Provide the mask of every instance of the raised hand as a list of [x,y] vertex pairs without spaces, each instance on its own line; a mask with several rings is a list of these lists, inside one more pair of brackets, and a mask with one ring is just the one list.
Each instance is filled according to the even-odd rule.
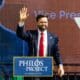
[[23,21],[24,22],[27,18],[29,15],[28,11],[26,7],[23,7],[20,11],[20,21]]

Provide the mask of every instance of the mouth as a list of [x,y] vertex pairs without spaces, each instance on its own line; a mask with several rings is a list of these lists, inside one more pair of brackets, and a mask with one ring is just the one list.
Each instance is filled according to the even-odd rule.
[[38,26],[39,30],[43,31],[47,29],[46,26]]

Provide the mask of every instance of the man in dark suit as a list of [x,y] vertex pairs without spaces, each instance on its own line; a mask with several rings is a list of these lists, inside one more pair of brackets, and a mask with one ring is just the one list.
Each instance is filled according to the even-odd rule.
[[[58,74],[61,78],[64,74],[64,71],[62,62],[58,47],[58,38],[55,34],[51,34],[51,33],[47,31],[48,24],[48,20],[47,16],[43,15],[38,15],[36,18],[37,25],[37,29],[35,30],[27,30],[25,33],[23,29],[24,29],[24,27],[25,21],[29,15],[27,11],[27,7],[26,9],[25,7],[21,9],[20,12],[20,18],[19,25],[18,23],[16,34],[17,32],[17,36],[24,40],[28,42],[29,48],[29,52],[28,56],[43,56],[44,57],[49,56],[53,56],[53,57],[55,61],[58,66]],[[40,80],[48,80],[51,78],[40,78]],[[24,78],[25,80],[29,78]],[[44,35],[44,37],[41,36]],[[43,40],[43,43],[40,42],[42,42]],[[42,38],[42,41],[41,40]]]

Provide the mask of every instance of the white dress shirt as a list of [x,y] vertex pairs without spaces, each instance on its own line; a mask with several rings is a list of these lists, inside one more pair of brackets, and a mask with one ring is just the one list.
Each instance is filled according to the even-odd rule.
[[[44,54],[43,54],[45,58],[47,55],[47,31],[46,29],[43,33],[44,37],[43,43],[44,47]],[[37,52],[37,56],[39,56],[39,46],[40,42],[41,32],[42,31],[38,30],[38,45]]]

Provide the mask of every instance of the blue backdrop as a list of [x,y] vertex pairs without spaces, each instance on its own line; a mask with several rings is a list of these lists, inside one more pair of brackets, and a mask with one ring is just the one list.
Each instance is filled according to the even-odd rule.
[[12,31],[1,24],[0,25],[0,76],[1,74],[8,75],[12,74],[12,70],[13,58],[15,56],[27,56],[28,52],[28,47],[27,42],[26,42],[22,40],[17,37],[15,32],[13,31]]

